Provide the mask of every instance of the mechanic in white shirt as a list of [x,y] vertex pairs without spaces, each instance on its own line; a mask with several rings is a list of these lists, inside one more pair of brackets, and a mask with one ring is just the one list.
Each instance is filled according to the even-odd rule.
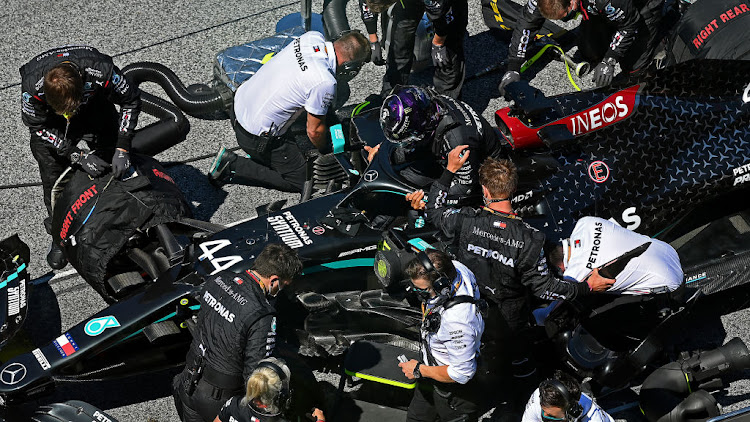
[[614,422],[613,418],[608,414],[588,395],[580,391],[580,385],[575,379],[561,371],[556,371],[553,378],[543,381],[538,389],[533,392],[527,404],[521,422]]
[[569,238],[562,241],[562,259],[557,258],[557,266],[564,271],[564,278],[571,280],[584,281],[593,270],[619,257],[625,253],[647,242],[652,244],[639,256],[633,258],[617,276],[613,285],[608,289],[607,293],[634,295],[648,294],[665,288],[670,291],[674,291],[682,284],[684,276],[677,252],[667,243],[626,229],[611,221],[596,217],[583,217],[576,224]]
[[606,347],[618,350],[628,350],[658,325],[666,314],[662,311],[682,301],[684,289],[675,292],[683,283],[684,277],[678,254],[669,244],[626,229],[611,221],[596,217],[583,217],[577,222],[570,237],[547,254],[550,264],[561,269],[565,279],[581,282],[605,264],[642,245],[648,244],[648,248],[639,255],[632,257],[614,277],[614,283],[604,294],[589,298],[586,303],[590,311],[581,322],[584,328]]
[[326,116],[333,102],[338,80],[348,81],[356,75],[363,63],[369,61],[370,51],[368,38],[356,31],[347,32],[334,42],[327,42],[321,33],[311,30],[293,41],[274,56],[237,89],[234,99],[234,115],[232,121],[239,145],[246,153],[247,157],[240,157],[222,146],[213,162],[208,175],[211,182],[217,185],[232,183],[263,187],[290,192],[301,192],[305,181],[305,157],[288,129],[301,114],[306,114],[306,131],[311,144],[320,151],[328,147]]
[[418,387],[408,409],[407,421],[434,421],[438,417],[444,422],[467,415],[469,421],[477,421],[477,397],[481,396],[476,384],[472,380],[477,370],[477,362],[484,324],[479,305],[479,293],[474,275],[467,267],[457,261],[451,261],[450,256],[440,251],[431,249],[421,253],[407,265],[405,271],[412,284],[411,288],[422,300],[423,319],[420,334],[421,338],[422,362],[411,360],[399,364],[406,377],[432,383],[433,390],[428,392]]

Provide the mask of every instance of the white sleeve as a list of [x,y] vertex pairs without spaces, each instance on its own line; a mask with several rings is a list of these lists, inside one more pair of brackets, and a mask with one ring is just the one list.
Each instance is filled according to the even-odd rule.
[[[477,340],[477,335],[474,329],[469,322],[469,318],[461,318],[464,320],[456,320],[445,318],[441,324],[440,331],[438,337],[444,343],[448,350],[449,360],[447,371],[449,377],[459,384],[466,384],[474,375],[476,371],[476,359],[475,344]],[[475,309],[473,304],[466,303],[457,305],[450,310],[452,315],[463,317],[466,315],[463,308]]]
[[336,87],[336,82],[331,83],[328,81],[323,81],[312,87],[304,105],[305,110],[309,113],[315,115],[323,116],[327,114],[328,110],[332,103],[334,98]]
[[522,418],[522,422],[542,422],[541,417],[540,392],[538,387],[531,395],[527,404]]

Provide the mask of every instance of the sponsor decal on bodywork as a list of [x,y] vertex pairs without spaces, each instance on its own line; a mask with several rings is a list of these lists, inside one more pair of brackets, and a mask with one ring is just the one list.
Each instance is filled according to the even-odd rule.
[[20,314],[21,309],[26,308],[26,281],[21,281],[18,286],[14,287],[8,287],[8,316],[14,316]]
[[79,348],[73,338],[67,332],[54,340],[53,343],[62,357],[67,357],[71,355],[76,352]]
[[105,329],[110,328],[120,327],[119,321],[113,316],[105,316],[103,317],[95,318],[88,321],[84,327],[84,331],[87,335],[92,336],[97,336],[103,333]]
[[351,255],[363,252],[376,250],[377,249],[377,245],[369,245],[371,246],[367,246],[343,252],[341,252],[338,256],[338,257],[342,257]]
[[267,217],[267,220],[271,225],[283,242],[292,248],[298,248],[303,246],[312,244],[313,242],[308,235],[306,231],[293,215],[290,211],[285,211],[282,215],[278,216]]
[[733,186],[740,185],[738,184],[743,184],[748,181],[750,181],[750,163],[746,163],[742,165],[732,169],[734,178]]
[[594,161],[589,165],[588,170],[589,177],[596,183],[602,183],[608,180],[610,174],[610,170],[606,163],[599,161]]
[[38,348],[32,351],[32,353],[35,357],[43,370],[47,370],[51,368],[51,366],[48,360],[41,350]]
[[565,122],[572,135],[577,136],[599,130],[628,118],[632,113],[636,105],[636,95],[640,86],[637,85],[615,93],[600,103],[587,109],[567,117]]

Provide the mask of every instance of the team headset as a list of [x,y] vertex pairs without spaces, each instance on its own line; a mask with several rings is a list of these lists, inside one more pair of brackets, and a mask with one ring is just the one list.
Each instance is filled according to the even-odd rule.
[[[286,412],[291,406],[291,401],[292,391],[290,387],[290,381],[282,367],[271,361],[266,359],[259,361],[256,369],[264,367],[271,369],[278,375],[282,382],[282,387],[276,399],[276,403],[281,413]],[[284,365],[284,366],[288,369],[288,366]]]
[[565,402],[564,409],[567,422],[568,421],[574,421],[581,417],[583,412],[583,408],[577,400],[573,400],[569,391],[563,383],[556,379],[552,378],[544,381],[540,387],[540,395],[541,393],[541,389],[546,386],[551,387],[558,391],[562,396]]
[[[450,280],[446,274],[437,270],[426,252],[422,251],[417,253],[417,257],[427,273],[438,273],[438,278],[432,282],[432,288],[437,292],[438,296],[442,296],[444,301],[448,299],[451,293],[452,287],[452,280]],[[441,314],[438,312],[431,312],[423,319],[423,328],[430,333],[434,333],[438,331],[441,321]]]
[[[338,66],[336,70],[336,78],[346,82],[351,81],[360,71],[364,63],[371,61],[371,49],[367,48],[367,56],[361,60],[353,60],[347,61]],[[347,34],[355,32],[361,34],[361,31],[354,29],[349,29],[351,30],[342,31],[339,35],[338,39]]]

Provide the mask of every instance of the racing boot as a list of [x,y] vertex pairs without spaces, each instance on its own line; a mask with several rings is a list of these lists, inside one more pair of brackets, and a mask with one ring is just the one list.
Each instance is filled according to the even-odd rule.
[[55,270],[59,270],[65,267],[68,262],[62,250],[58,244],[53,240],[51,243],[49,251],[46,258],[49,266]]
[[210,168],[208,175],[209,182],[213,185],[219,187],[231,180],[232,170],[231,172],[230,165],[238,158],[235,153],[226,149],[226,147],[222,146],[216,156]]

